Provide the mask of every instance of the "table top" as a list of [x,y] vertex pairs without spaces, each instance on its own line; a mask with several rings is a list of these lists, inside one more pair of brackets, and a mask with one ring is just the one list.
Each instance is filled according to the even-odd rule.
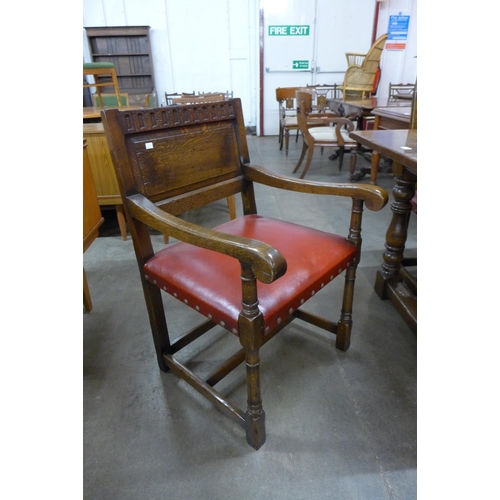
[[327,100],[331,108],[333,106],[339,107],[337,106],[341,105],[346,106],[350,106],[361,109],[370,111],[376,108],[395,107],[408,107],[408,101],[403,99],[383,98],[374,98],[369,98],[354,100],[344,100],[341,98],[331,99]]
[[394,99],[398,99],[411,100],[413,99],[413,95],[412,93],[410,94],[397,94],[392,97]]
[[376,116],[380,116],[392,118],[409,123],[411,116],[411,107],[408,106],[404,107],[390,107],[374,108],[371,113]]
[[[103,109],[104,108],[100,107],[83,107],[83,119],[96,118],[100,118],[100,114]],[[145,107],[135,105],[137,106],[122,106],[121,110],[133,110],[142,109]],[[112,108],[118,109],[117,106],[112,106],[110,107],[105,107],[104,109],[114,109]]]
[[83,123],[83,133],[86,134],[100,134],[104,133],[104,128],[102,122],[98,122],[100,123]]
[[350,133],[350,137],[361,144],[382,154],[401,164],[413,172],[417,174],[417,130],[378,130],[356,131]]

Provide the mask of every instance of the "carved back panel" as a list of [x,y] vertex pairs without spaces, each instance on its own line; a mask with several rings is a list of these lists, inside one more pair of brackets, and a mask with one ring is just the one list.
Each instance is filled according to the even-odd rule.
[[[140,193],[164,208],[169,205],[169,212],[176,213],[185,210],[188,204],[190,209],[241,191],[241,164],[249,162],[249,158],[240,99],[224,101],[127,111],[113,109],[102,111],[103,122],[118,178],[125,196]],[[191,202],[182,203],[174,209],[174,201],[190,198]]]

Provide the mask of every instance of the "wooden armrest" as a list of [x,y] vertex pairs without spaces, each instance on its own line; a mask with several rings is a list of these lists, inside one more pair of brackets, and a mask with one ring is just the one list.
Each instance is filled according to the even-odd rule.
[[373,211],[379,211],[387,204],[388,198],[387,192],[381,187],[374,185],[349,183],[345,184],[310,181],[281,175],[270,171],[260,166],[251,164],[244,164],[245,176],[254,182],[276,188],[305,193],[341,196],[364,200],[367,208]]
[[308,127],[313,126],[317,124],[319,126],[327,125],[329,124],[328,119],[327,117],[323,118],[314,116],[315,117],[311,117],[309,114],[306,118],[306,120]]
[[341,115],[331,112],[324,112],[320,113],[308,113],[306,116],[307,123],[316,121],[321,122],[319,121],[324,122],[329,119],[334,118],[341,117]]
[[230,256],[237,259],[242,263],[250,266],[254,275],[259,281],[269,284],[285,274],[287,266],[286,261],[282,254],[273,247],[260,241],[239,236],[232,235],[220,232],[185,221],[159,208],[149,200],[140,194],[136,194],[126,198],[129,203],[128,207],[133,217],[147,225],[165,234],[184,242]]
[[322,119],[323,125],[334,125],[337,130],[337,136],[340,132],[339,130],[343,125],[347,126],[347,130],[351,133],[354,129],[354,125],[352,121],[347,117],[342,117],[339,115],[334,115],[332,116],[326,117]]

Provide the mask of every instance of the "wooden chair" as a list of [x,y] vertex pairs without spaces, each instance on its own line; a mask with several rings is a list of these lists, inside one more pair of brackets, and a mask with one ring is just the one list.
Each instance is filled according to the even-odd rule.
[[168,106],[173,104],[171,99],[182,97],[196,96],[194,91],[191,93],[169,93],[165,92],[165,97],[166,105]]
[[[357,143],[349,138],[349,132],[354,131],[354,123],[348,119],[338,116],[332,116],[332,114],[315,114],[313,119],[309,114],[312,109],[311,96],[308,92],[297,91],[297,104],[298,102],[297,112],[298,126],[300,131],[303,136],[303,146],[301,154],[293,173],[298,171],[307,153],[306,163],[300,177],[302,179],[308,171],[313,158],[315,147],[334,147],[338,148],[339,171],[342,170],[345,149],[350,149],[351,153],[351,157],[350,172],[354,172],[356,161]],[[315,122],[319,126],[313,127],[310,125]]]
[[145,105],[148,109],[149,108],[157,107],[156,98],[156,94],[147,94],[145,97]]
[[[283,144],[285,144],[285,154],[288,155],[289,147],[289,141],[290,131],[296,131],[296,142],[298,141],[299,133],[299,129],[297,119],[297,113],[296,92],[300,90],[301,91],[307,92],[312,96],[315,90],[316,86],[307,87],[284,87],[276,89],[276,98],[279,108],[279,136],[280,152],[283,148]],[[317,122],[313,121],[310,126],[318,126]]]
[[285,87],[285,88],[276,88],[276,98],[279,108],[279,134],[278,139],[280,148],[280,152],[285,144],[285,154],[288,155],[289,145],[289,139],[290,131],[296,131],[296,143],[298,140],[299,132],[297,120],[295,97],[295,92],[302,87]]
[[296,142],[298,139],[299,132],[296,113],[295,94],[301,87],[285,87],[276,89],[276,98],[279,108],[279,134],[278,138],[280,147],[280,152],[283,148],[283,142],[285,145],[285,154],[288,155],[289,145],[289,135],[291,130],[296,131]]
[[172,104],[183,104],[202,103],[213,102],[224,101],[226,97],[226,93],[210,93],[208,94],[201,94],[190,96],[192,95],[184,95],[180,97],[174,98],[171,99]]
[[[104,93],[100,96],[96,93],[92,95],[93,103],[93,107],[101,107],[101,98],[103,103],[104,107],[118,107],[118,102],[117,98],[115,94],[104,94]],[[128,106],[129,104],[128,93],[121,93],[120,98],[121,106]]]
[[122,108],[121,101],[118,97],[120,94],[118,81],[114,64],[107,62],[99,62],[97,63],[83,63],[83,77],[92,76],[94,79],[94,83],[84,83],[82,87],[86,88],[95,87],[101,103],[102,102],[101,95],[101,89],[105,87],[110,87],[114,90],[114,94],[118,103],[118,107]]
[[325,110],[323,109],[327,108],[328,99],[336,99],[340,93],[341,86],[335,83],[336,84],[324,84],[306,85],[307,91],[312,90],[313,96],[313,102],[315,98],[315,107],[320,111]]
[[[377,186],[315,183],[282,176],[250,163],[240,98],[201,107],[197,104],[131,111],[105,110],[103,121],[120,184],[128,222],[133,240],[160,370],[171,371],[189,384],[245,430],[248,443],[257,450],[266,440],[260,381],[259,352],[261,347],[294,319],[298,318],[336,334],[336,347],[345,351],[349,347],[352,325],[352,310],[355,275],[360,256],[362,208],[364,204],[371,210],[381,210],[387,202],[387,193]],[[352,199],[350,228],[341,236],[257,214],[254,184],[301,193],[342,196]],[[195,374],[176,354],[185,347],[190,354],[197,348],[191,343],[218,325],[239,339],[242,348],[208,375]],[[244,215],[214,228],[205,228],[179,218],[178,214],[237,193],[241,194]],[[301,309],[303,303],[324,288],[346,270],[342,309],[338,323],[321,319]],[[207,318],[202,324],[182,335],[169,336],[162,299],[164,291]],[[247,405],[245,410],[213,387],[242,362],[246,363]],[[150,236],[150,228],[169,233],[179,241],[154,252]]]
[[386,40],[389,35],[385,34],[377,39],[364,58],[361,64],[352,64],[347,68],[342,86],[343,99],[361,99],[369,96],[376,88],[375,82],[380,60]]

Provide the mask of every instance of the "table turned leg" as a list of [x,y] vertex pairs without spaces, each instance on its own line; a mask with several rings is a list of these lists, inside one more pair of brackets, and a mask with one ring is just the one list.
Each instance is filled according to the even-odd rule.
[[384,262],[381,268],[377,273],[375,285],[375,290],[379,297],[384,299],[387,298],[387,284],[399,280],[399,275],[403,259],[408,227],[409,219],[412,209],[411,201],[415,193],[416,175],[402,168],[394,162],[393,169],[396,179],[396,184],[393,190],[393,194],[394,200],[391,207],[393,213],[391,222],[386,234],[386,249],[383,255]]
[[380,155],[378,152],[374,151],[373,150],[371,159],[370,178],[370,184],[376,185],[377,183],[377,178],[380,160]]

